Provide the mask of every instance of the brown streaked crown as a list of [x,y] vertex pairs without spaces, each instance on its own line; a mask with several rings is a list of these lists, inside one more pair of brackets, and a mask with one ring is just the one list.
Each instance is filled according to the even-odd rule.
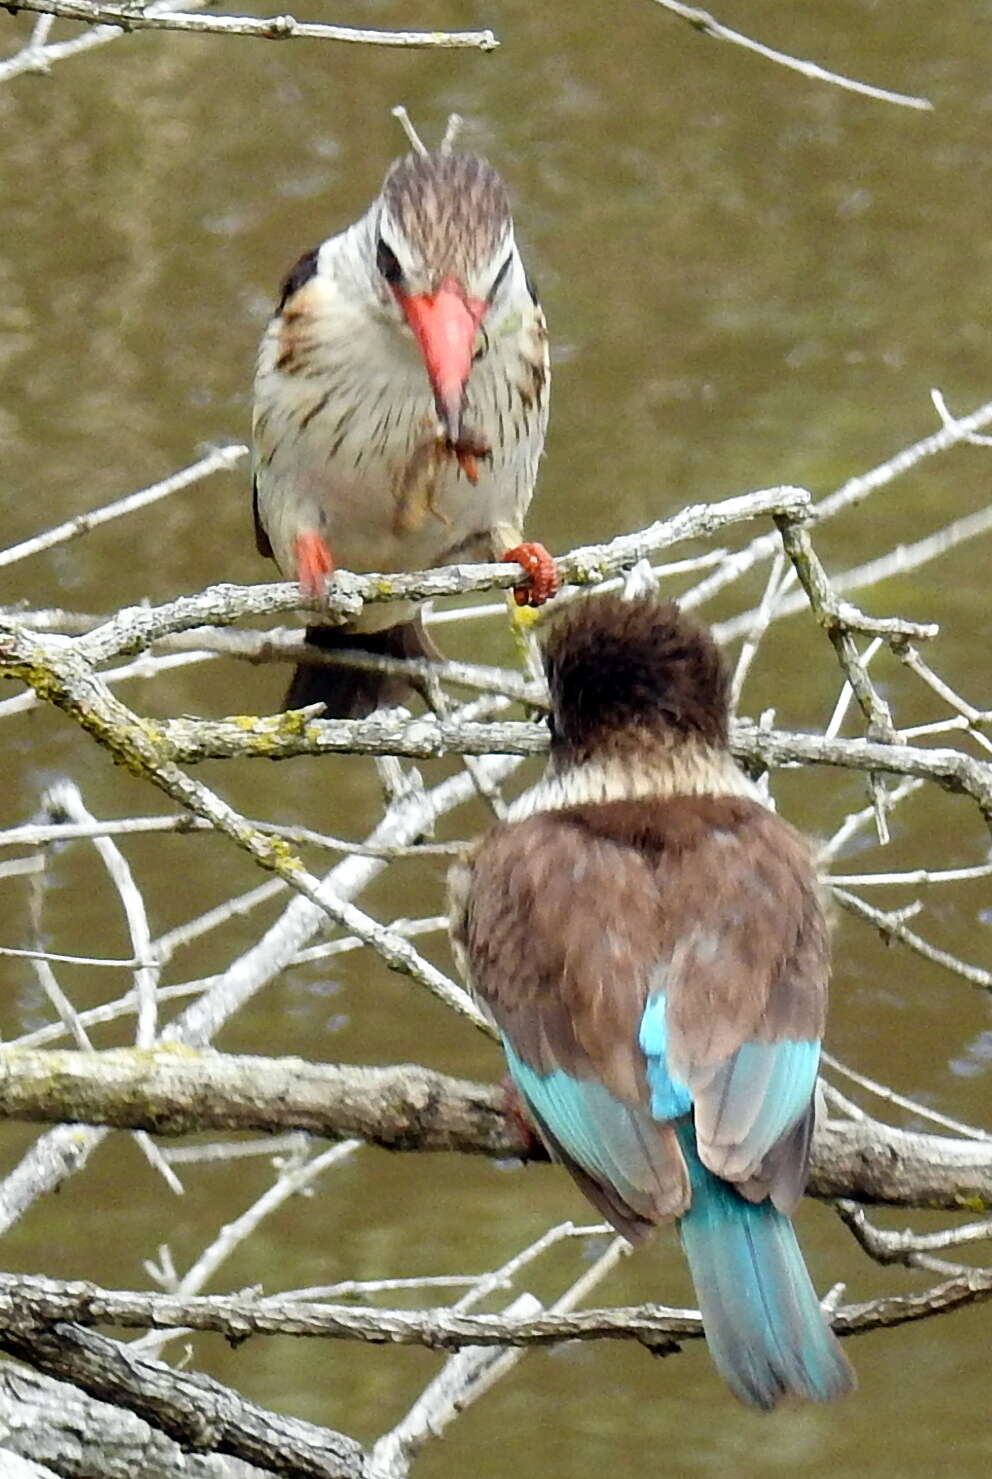
[[470,153],[436,151],[424,154],[411,154],[396,160],[385,178],[382,194],[386,209],[415,255],[440,279],[449,274],[465,284],[475,271],[489,263],[506,236],[511,220],[508,196],[501,177],[487,161]]
[[729,679],[722,658],[708,630],[682,614],[677,604],[647,597],[630,600],[603,594],[573,603],[553,624],[545,644],[545,666],[552,700],[552,748],[579,760],[626,730],[652,731],[669,739],[696,740],[713,747],[726,747],[728,738]]

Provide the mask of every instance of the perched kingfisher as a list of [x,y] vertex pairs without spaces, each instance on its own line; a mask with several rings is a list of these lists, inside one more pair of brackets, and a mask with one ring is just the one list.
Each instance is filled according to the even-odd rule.
[[[253,425],[253,493],[257,545],[309,596],[319,596],[336,566],[360,572],[398,572],[459,562],[503,559],[523,564],[529,578],[516,592],[518,604],[541,604],[558,588],[554,563],[542,545],[522,543],[522,524],[533,492],[548,416],[549,366],[546,321],[518,251],[505,185],[491,164],[446,142],[434,153],[421,148],[392,164],[380,193],[360,220],[302,257],[283,282],[279,304],[261,342],[256,373]],[[360,717],[407,694],[399,680],[343,667],[299,666],[290,687],[286,708],[322,701],[328,717]],[[353,627],[309,626],[307,640],[325,649],[357,648],[386,656],[433,655],[414,604],[370,605]]]
[[821,1309],[789,1219],[806,1184],[829,969],[828,936],[809,847],[797,832],[768,809],[728,752],[728,676],[712,637],[670,603],[599,595],[573,604],[552,626],[544,657],[551,701],[551,750],[545,778],[453,868],[449,879],[452,937],[469,982],[499,1029],[513,1082],[548,1149],[618,1232],[637,1244],[665,1218],[677,1218],[713,1361],[740,1401],[767,1410],[788,1395],[825,1401],[853,1388],[854,1375]]

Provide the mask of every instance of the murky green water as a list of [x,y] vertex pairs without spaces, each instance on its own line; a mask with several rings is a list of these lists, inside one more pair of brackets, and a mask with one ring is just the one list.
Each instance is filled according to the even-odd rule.
[[[381,24],[492,25],[506,44],[495,56],[383,54],[324,46],[149,37],[126,40],[0,89],[1,544],[168,474],[209,442],[246,436],[253,349],[279,277],[296,256],[363,208],[400,143],[388,106],[402,99],[429,136],[455,108],[511,183],[520,235],[546,304],[556,350],[552,430],[530,528],[554,550],[610,536],[693,501],[787,481],[824,493],[934,428],[931,385],[963,412],[992,395],[988,138],[992,115],[992,6],[856,0],[720,5],[720,19],[834,69],[934,100],[934,114],[905,111],[813,83],[701,36],[643,0],[539,6],[488,0],[470,5],[339,4],[326,19]],[[987,1396],[989,1314],[981,1310],[852,1343],[862,1391],[842,1408],[755,1419],[733,1406],[698,1348],[660,1366],[638,1351],[605,1345],[532,1356],[421,1460],[423,1476],[701,1474],[986,1475],[992,1456]],[[564,1175],[364,1152],[278,1215],[222,1272],[218,1288],[489,1268],[554,1220],[583,1213]],[[840,921],[831,1045],[845,1060],[954,1115],[988,1122],[990,1014],[985,996],[919,960],[893,952],[845,918]],[[6,1238],[4,1265],[131,1286],[145,1280],[140,1261],[167,1238],[180,1269],[265,1183],[263,1167],[189,1171],[186,1199],[171,1198],[121,1137]],[[4,571],[0,597],[97,611],[229,580],[269,578],[253,551],[244,474],[218,477],[71,546]],[[370,959],[284,975],[220,1036],[220,1047],[362,1061],[416,1060],[467,1074],[496,1075],[496,1053]],[[371,1438],[399,1417],[437,1364],[429,1354],[259,1340],[236,1351],[203,1339],[195,1359],[259,1400]],[[975,703],[989,707],[987,539],[865,597],[867,609],[941,621],[937,669]],[[930,463],[822,533],[819,546],[837,569],[871,557],[988,503],[990,453],[972,447]],[[93,753],[68,723],[39,712],[4,722],[3,823],[26,819],[50,777],[69,770],[98,815],[149,811],[159,803]],[[206,768],[203,777],[252,813],[363,836],[378,794],[361,762]],[[160,932],[257,879],[219,840],[142,840],[127,846]],[[771,637],[744,697],[747,713],[773,703],[783,724],[823,724],[837,686],[813,622],[797,618]],[[887,854],[865,848],[846,861],[859,868],[980,861],[988,840],[965,802],[928,793],[905,808]],[[47,900],[50,944],[64,950],[126,953],[117,905],[87,851],[62,855]],[[214,663],[123,692],[139,710],[224,713],[273,707],[283,674]],[[868,1266],[827,1210],[809,1205],[800,1223],[819,1281],[847,1278],[854,1297],[907,1287],[909,1276]],[[977,961],[990,958],[987,882],[929,900],[921,932]],[[600,1293],[613,1300],[689,1298],[671,1242],[629,1261]],[[815,831],[830,828],[859,792],[847,778],[786,778],[777,790],[788,816]],[[443,868],[407,868],[367,901],[385,915],[436,912]],[[4,967],[3,1032],[36,1022],[42,1007],[27,969]],[[212,970],[254,937],[251,920],[186,955],[170,979]],[[879,670],[902,723],[936,716],[940,708],[884,662]],[[4,881],[2,943],[23,943],[25,883]],[[491,626],[451,641],[452,650],[494,660],[509,648]],[[110,994],[105,978],[67,970],[63,980],[81,1006]],[[7,1129],[3,1164],[12,1164],[26,1134]],[[5,19],[0,41],[25,28]]]

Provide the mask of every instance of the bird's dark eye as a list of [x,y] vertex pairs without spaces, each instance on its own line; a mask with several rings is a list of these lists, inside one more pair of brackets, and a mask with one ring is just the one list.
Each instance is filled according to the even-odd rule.
[[491,303],[494,299],[509,270],[512,260],[512,254],[507,256],[500,268],[493,282],[488,294],[488,301]]
[[380,236],[377,243],[377,268],[384,280],[392,287],[399,285],[403,278],[403,272],[395,253]]

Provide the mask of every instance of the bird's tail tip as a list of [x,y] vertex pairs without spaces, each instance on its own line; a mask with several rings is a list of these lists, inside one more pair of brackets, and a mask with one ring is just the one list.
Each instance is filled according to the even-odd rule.
[[694,1204],[682,1221],[680,1231],[700,1303],[707,1340],[715,1366],[743,1404],[769,1411],[789,1397],[821,1402],[837,1399],[854,1389],[857,1379],[820,1305],[789,1219],[767,1202],[750,1204],[724,1183],[719,1183],[709,1206],[694,1187]]

